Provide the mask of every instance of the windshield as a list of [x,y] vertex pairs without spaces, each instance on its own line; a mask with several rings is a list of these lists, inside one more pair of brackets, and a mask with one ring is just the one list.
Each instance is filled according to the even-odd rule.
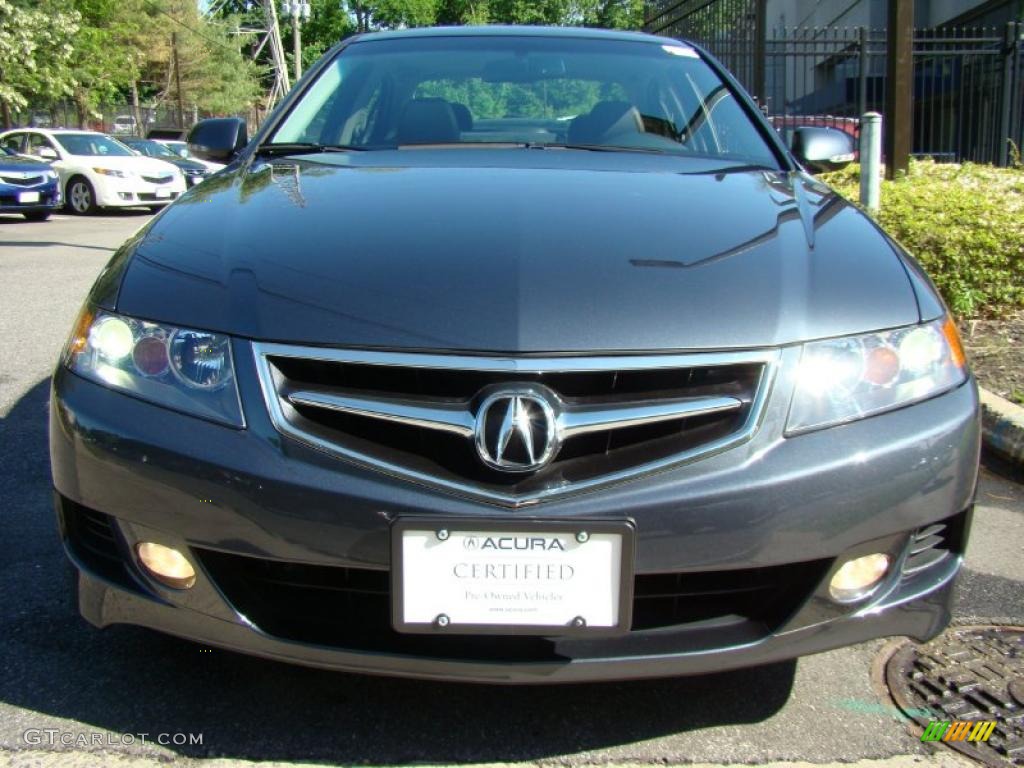
[[87,156],[132,156],[132,152],[126,146],[111,138],[100,134],[80,133],[70,133],[68,134],[54,134],[54,138],[70,155]]
[[574,146],[647,151],[735,160],[777,167],[777,161],[765,139],[730,90],[693,48],[681,44],[580,38],[455,36],[373,40],[351,44],[325,69],[291,111],[268,144],[304,143],[365,149],[381,149],[421,145],[507,144],[537,146]]
[[126,142],[130,147],[140,152],[149,156],[178,158],[178,155],[173,152],[163,145],[155,141],[149,140],[136,140],[134,141]]

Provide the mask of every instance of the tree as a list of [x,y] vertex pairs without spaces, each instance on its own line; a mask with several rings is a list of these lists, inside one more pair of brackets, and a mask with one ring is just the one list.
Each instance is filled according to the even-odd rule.
[[439,4],[439,0],[350,0],[348,7],[355,17],[357,31],[364,32],[372,29],[429,26],[437,23]]
[[153,6],[148,0],[71,0],[71,4],[79,14],[81,21],[72,42],[71,66],[74,74],[73,98],[80,126],[85,126],[90,119],[99,117],[98,108],[102,102],[116,99],[137,80],[146,60],[155,24]]
[[24,109],[32,98],[52,100],[70,94],[74,81],[70,64],[73,52],[72,40],[78,30],[79,17],[76,12],[63,10],[49,4],[25,7],[6,0],[0,0],[0,110],[4,126],[11,127],[13,113]]
[[368,31],[374,29],[422,26],[434,24],[451,25],[495,23],[506,24],[528,24],[593,26],[631,29],[640,28],[643,20],[643,0],[350,0],[347,7],[355,18],[358,31]]
[[260,81],[261,69],[240,50],[241,40],[235,33],[241,20],[236,17],[211,20],[200,14],[196,3],[189,0],[156,0],[144,0],[147,5],[158,8],[157,23],[151,30],[142,78],[150,84],[150,95],[154,103],[173,102],[182,112],[194,108],[219,114],[227,114],[246,110],[259,99],[261,88]]
[[[303,70],[307,69],[319,59],[329,48],[355,32],[356,27],[352,17],[338,0],[311,0],[311,9],[310,18],[303,23],[301,31]],[[282,23],[283,44],[286,51],[293,50],[291,26]]]

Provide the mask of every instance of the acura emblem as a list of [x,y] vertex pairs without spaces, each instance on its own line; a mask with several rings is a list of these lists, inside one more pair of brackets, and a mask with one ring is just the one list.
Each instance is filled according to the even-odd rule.
[[530,472],[540,469],[553,459],[559,446],[559,438],[552,396],[548,396],[539,388],[494,391],[483,401],[476,415],[475,430],[475,443],[480,458],[488,466],[506,472]]

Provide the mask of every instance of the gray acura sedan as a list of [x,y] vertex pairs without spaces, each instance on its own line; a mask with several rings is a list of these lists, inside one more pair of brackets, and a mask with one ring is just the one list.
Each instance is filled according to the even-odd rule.
[[339,670],[485,682],[538,683],[682,675],[761,664],[893,634],[928,639],[943,629],[968,536],[979,454],[978,396],[949,313],[914,259],[866,217],[810,174],[851,161],[849,137],[820,127],[797,127],[785,143],[731,76],[695,45],[647,35],[586,30],[493,27],[414,30],[353,37],[332,50],[303,78],[250,142],[238,119],[200,122],[189,138],[193,154],[229,167],[170,206],[117,251],[88,296],[53,378],[50,443],[59,522],[84,618],[96,626],[131,623],[261,656]]

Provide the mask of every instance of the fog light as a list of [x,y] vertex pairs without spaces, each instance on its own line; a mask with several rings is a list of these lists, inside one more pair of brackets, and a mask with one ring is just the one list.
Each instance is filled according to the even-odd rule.
[[833,599],[841,603],[854,602],[868,596],[879,583],[888,571],[890,559],[887,554],[875,553],[847,561],[840,567],[831,580],[829,590]]
[[153,578],[170,587],[177,589],[187,589],[193,586],[195,582],[195,572],[192,566],[182,553],[175,549],[151,542],[142,542],[137,545],[137,555],[144,568]]

